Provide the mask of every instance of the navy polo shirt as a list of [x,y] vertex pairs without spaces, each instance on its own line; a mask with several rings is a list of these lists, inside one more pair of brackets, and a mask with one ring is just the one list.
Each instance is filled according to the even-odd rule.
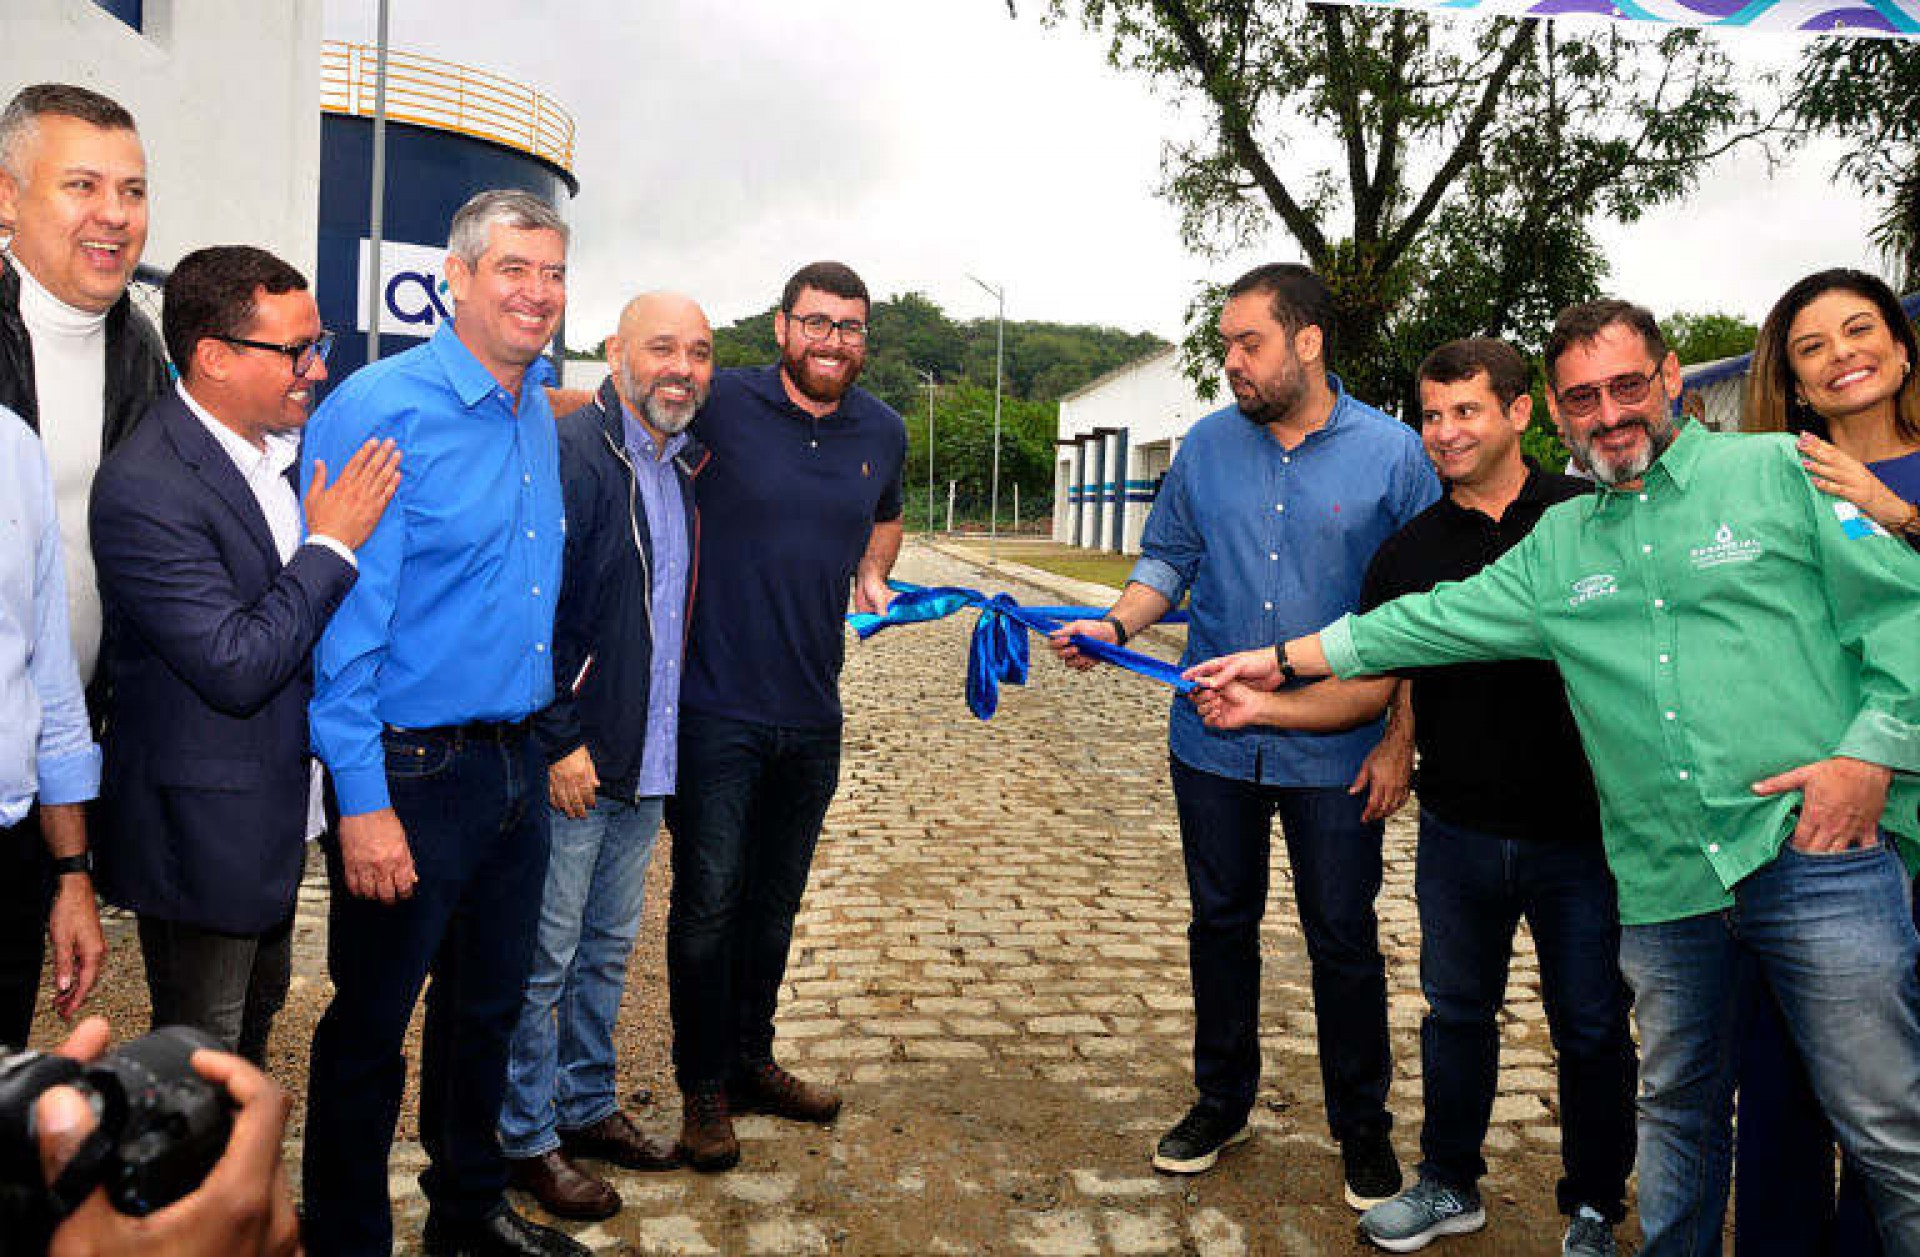
[[844,655],[844,625],[853,579],[874,523],[899,519],[907,439],[903,421],[890,407],[860,388],[849,389],[837,411],[821,419],[811,415],[788,399],[776,366],[719,371],[693,429],[715,457],[694,485],[700,514],[698,581],[680,701],[690,711],[786,727],[831,729],[842,721],[838,682]]

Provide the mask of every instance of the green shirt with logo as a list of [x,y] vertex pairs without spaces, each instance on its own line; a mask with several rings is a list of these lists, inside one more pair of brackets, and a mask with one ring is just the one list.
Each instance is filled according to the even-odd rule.
[[1606,848],[1627,925],[1675,920],[1728,907],[1736,882],[1775,858],[1794,826],[1800,794],[1756,797],[1753,782],[1833,755],[1857,758],[1895,770],[1882,825],[1897,836],[1910,869],[1920,862],[1920,557],[1847,503],[1813,488],[1789,437],[1711,433],[1687,423],[1636,490],[1610,490],[1553,507],[1520,544],[1475,576],[1335,622],[1321,636],[1329,664],[1341,676],[1504,658],[1550,658],[1561,670],[1600,792]]

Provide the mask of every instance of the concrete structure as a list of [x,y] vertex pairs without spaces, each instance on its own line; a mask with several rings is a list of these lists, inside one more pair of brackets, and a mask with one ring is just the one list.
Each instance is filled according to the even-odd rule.
[[1178,347],[1170,346],[1109,372],[1061,399],[1059,412],[1052,539],[1059,542],[1118,553],[1138,553],[1141,531],[1158,487],[1187,429],[1199,418],[1227,403],[1224,381],[1216,401],[1203,400],[1181,370]]
[[[392,49],[388,61],[385,206],[381,255],[381,355],[398,353],[426,339],[450,313],[443,274],[448,223],[461,204],[481,189],[507,187],[526,190],[563,209],[578,185],[571,172],[574,129],[572,118],[551,99],[525,85],[462,64]],[[365,343],[372,316],[367,301],[372,135],[378,57],[373,47],[330,42],[321,47],[318,106],[325,113],[321,129],[317,293],[324,323],[340,332],[329,367],[339,379],[366,362]]]
[[71,82],[107,94],[133,112],[143,137],[152,188],[151,223],[145,259],[164,270],[193,249],[213,244],[250,243],[270,250],[311,276],[316,266],[315,210],[320,180],[320,64],[322,0],[148,0],[103,6],[87,0],[5,0],[0,68],[0,102],[32,82]]

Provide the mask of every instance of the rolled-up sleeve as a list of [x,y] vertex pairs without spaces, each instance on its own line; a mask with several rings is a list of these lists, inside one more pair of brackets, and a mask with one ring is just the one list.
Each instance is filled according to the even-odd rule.
[[1205,552],[1204,539],[1194,524],[1186,491],[1185,461],[1177,456],[1165,477],[1142,532],[1140,556],[1129,575],[1129,580],[1150,587],[1177,607],[1185,597]]

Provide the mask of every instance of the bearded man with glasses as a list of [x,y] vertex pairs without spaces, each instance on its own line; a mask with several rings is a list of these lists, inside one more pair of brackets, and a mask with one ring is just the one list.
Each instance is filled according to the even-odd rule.
[[861,611],[885,610],[888,574],[900,547],[905,427],[897,413],[855,384],[866,359],[870,296],[861,278],[840,262],[816,262],[788,280],[773,325],[781,359],[769,367],[720,371],[692,430],[714,456],[695,489],[701,520],[697,561],[702,578],[693,609],[681,695],[678,785],[666,811],[673,834],[668,960],[675,1074],[685,1102],[680,1153],[698,1171],[725,1171],[740,1160],[732,1114],[763,1111],[792,1120],[831,1123],[842,1103],[834,1089],[796,1079],[773,1059],[774,1016],[792,933],[820,830],[839,777],[842,719],[838,688],[849,596]]
[[320,772],[307,747],[312,649],[358,574],[354,550],[369,537],[398,481],[393,442],[368,442],[331,480],[319,475],[301,504],[289,479],[330,341],[304,277],[259,248],[232,246],[198,250],[182,260],[168,279],[162,329],[182,378],[103,464],[94,482],[90,531],[109,622],[104,668],[115,694],[97,828],[98,884],[108,900],[136,911],[155,1024],[193,1024],[262,1067],[270,1025],[289,988],[293,907],[309,841],[324,828]]
[[1710,433],[1672,418],[1680,368],[1647,310],[1607,300],[1564,310],[1545,349],[1549,404],[1565,440],[1601,485],[1598,495],[1552,507],[1526,539],[1475,576],[1335,622],[1318,634],[1197,666],[1203,715],[1250,702],[1285,679],[1519,658],[1548,658],[1559,666],[1598,788],[1608,863],[1619,888],[1622,970],[1634,995],[1643,1049],[1638,1101],[1639,1207],[1647,1257],[1719,1252],[1729,1181],[1732,1106],[1745,990],[1762,977],[1772,989],[1840,1144],[1861,1168],[1887,1253],[1920,1254],[1920,945],[1907,902],[1909,871],[1920,862],[1920,561],[1902,540],[1812,484],[1790,437]]

